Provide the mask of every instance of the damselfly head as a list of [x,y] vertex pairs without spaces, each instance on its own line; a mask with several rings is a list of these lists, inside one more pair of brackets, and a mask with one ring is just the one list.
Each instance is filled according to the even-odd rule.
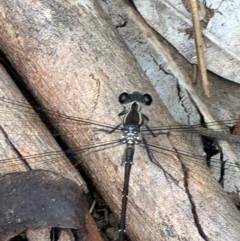
[[148,94],[143,94],[139,92],[134,92],[130,94],[126,92],[122,92],[124,93],[120,94],[119,98],[119,102],[122,104],[127,104],[132,102],[136,102],[146,105],[151,105],[152,101],[152,97]]

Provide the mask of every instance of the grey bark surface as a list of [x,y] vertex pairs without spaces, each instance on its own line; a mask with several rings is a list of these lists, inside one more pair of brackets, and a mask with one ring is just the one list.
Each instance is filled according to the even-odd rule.
[[[2,34],[0,40],[0,46],[26,82],[28,86],[42,105],[49,109],[77,118],[89,119],[113,126],[119,125],[118,113],[122,111],[122,107],[117,101],[119,94],[125,91],[131,92],[138,91],[151,94],[155,104],[142,110],[150,119],[149,125],[159,126],[176,123],[168,116],[159,114],[168,113],[154,89],[147,79],[142,69],[121,39],[96,1],[37,1],[34,5],[28,0],[23,1],[9,1],[0,3],[0,20],[2,24]],[[158,152],[155,157],[167,171],[179,181],[178,185],[164,175],[162,170],[149,162],[146,152],[143,148],[137,147],[131,177],[127,224],[127,232],[132,241],[137,240],[151,241],[162,240],[239,240],[240,218],[236,208],[219,185],[211,176],[203,164],[202,167],[194,165],[189,158],[183,157],[177,153]],[[123,184],[123,168],[120,164],[125,146],[118,146],[96,152],[90,151],[87,155],[79,154],[80,163],[111,208],[118,216],[120,212],[121,192]],[[97,132],[85,125],[71,129],[68,121],[63,122],[56,118],[52,120],[59,128],[69,146],[73,148],[86,145],[94,145],[99,139],[103,143],[107,141],[119,139],[119,133],[107,134],[101,131]],[[155,140],[156,145],[176,147],[191,153],[191,144],[178,135],[163,135],[161,139]]]
[[[205,57],[207,62],[207,69],[222,77],[233,81],[239,84],[239,68],[240,60],[238,55],[239,51],[238,43],[239,39],[239,35],[237,30],[239,27],[236,21],[239,8],[239,1],[232,1],[231,4],[226,1],[213,0],[205,1],[199,0],[198,4],[200,19],[202,22],[202,33],[204,40]],[[190,5],[188,1],[174,0],[163,0],[145,1],[133,0],[134,4],[139,12],[150,26],[154,29],[166,39],[191,63],[197,63],[196,52],[194,46],[194,39],[192,30],[191,13]]]

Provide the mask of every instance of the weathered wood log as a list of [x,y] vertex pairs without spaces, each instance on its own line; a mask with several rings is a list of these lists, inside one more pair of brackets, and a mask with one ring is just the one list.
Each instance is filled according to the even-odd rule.
[[[109,125],[114,126],[120,122],[117,114],[123,109],[117,101],[120,93],[124,91],[132,92],[136,91],[147,92],[151,94],[155,104],[142,110],[150,119],[149,125],[164,125],[174,123],[169,117],[160,114],[166,111],[154,90],[131,54],[121,41],[96,1],[79,1],[75,2],[65,1],[47,1],[35,2],[34,6],[29,0],[15,2],[11,1],[0,3],[0,18],[3,27],[0,45],[8,57],[39,101],[47,108],[77,118],[89,119]],[[236,209],[217,183],[203,167],[195,166],[190,158],[183,157],[177,153],[168,152],[156,153],[155,157],[167,171],[179,181],[178,185],[164,175],[163,171],[150,163],[144,149],[137,147],[130,182],[130,188],[127,232],[132,240],[177,240],[181,239],[190,240],[239,240],[240,218]],[[121,192],[123,183],[123,169],[120,165],[124,147],[118,146],[91,153],[87,155],[79,154],[81,164],[116,215],[120,213]],[[107,134],[100,131],[96,134],[96,130],[86,125],[80,125],[72,130],[69,125],[72,119],[58,122],[58,117],[51,119],[59,128],[71,148],[93,145],[100,140],[104,143],[111,140],[119,139],[119,133]],[[158,146],[176,146],[190,153],[190,144],[179,136],[172,135],[163,137],[155,141]]]
[[[4,66],[0,66],[0,96],[1,100],[0,109],[1,115],[0,119],[1,131],[1,136],[0,140],[1,144],[1,164],[0,171],[1,175],[8,173],[29,171],[29,169],[34,170],[48,170],[54,173],[58,173],[67,178],[77,183],[80,187],[86,191],[86,185],[79,174],[61,150],[52,136],[30,105],[24,98],[3,67]],[[88,230],[89,235],[87,240],[103,240],[99,237],[99,233],[93,230],[97,228],[92,225],[89,216],[88,219],[87,226],[91,226]],[[26,190],[26,193],[22,197],[26,196],[26,199],[35,189],[31,190]],[[58,220],[60,221],[54,225],[57,227],[61,227],[62,220]],[[8,234],[13,236],[18,235],[15,231]],[[30,236],[39,237],[39,235],[32,232]],[[44,240],[48,240],[50,233],[42,231],[48,235]],[[76,228],[69,222],[68,228]],[[40,224],[33,223],[31,227],[35,227]],[[42,227],[48,224],[43,222]],[[9,210],[5,210],[6,214]],[[67,228],[67,226],[63,226],[62,227]],[[12,198],[14,199],[14,194]]]
[[[3,148],[10,151],[5,153],[4,159],[16,157],[16,159],[12,162],[5,162],[5,165],[1,165],[0,173],[11,173],[15,171],[24,171],[29,170],[28,168],[21,159],[21,156],[25,157],[28,164],[32,169],[43,169],[52,171],[64,175],[70,179],[74,180],[86,190],[85,184],[83,180],[63,153],[54,139],[30,105],[25,99],[5,70],[1,64],[0,69],[0,85],[1,107],[1,120],[2,136],[6,132],[6,137],[5,144],[9,145]],[[42,154],[54,152],[55,151],[54,159],[50,155],[38,156],[34,156],[37,154],[44,153]],[[9,154],[11,149],[13,150],[13,154]],[[25,133],[25,136],[20,134]],[[15,155],[14,152],[14,146],[15,148]],[[0,139],[4,141],[4,138]],[[40,139],[41,137],[45,139]]]

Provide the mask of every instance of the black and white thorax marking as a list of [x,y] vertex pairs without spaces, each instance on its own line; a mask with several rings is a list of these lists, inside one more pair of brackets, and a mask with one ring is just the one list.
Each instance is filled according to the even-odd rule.
[[123,135],[120,142],[125,143],[132,145],[140,143],[142,140],[140,133],[140,129],[143,123],[143,120],[141,112],[140,113],[141,108],[140,104],[136,102],[133,102],[131,105],[131,109],[127,112],[123,120],[123,130],[122,128]]
[[150,95],[146,94],[142,94],[138,92],[133,92],[132,94],[124,93],[122,93],[119,97],[119,102],[122,104],[129,104],[130,102],[130,106],[129,110],[124,109],[118,116],[125,115],[123,119],[123,126],[122,130],[123,134],[121,141],[122,143],[126,143],[130,145],[141,143],[142,139],[140,132],[141,128],[144,124],[144,119],[148,120],[148,119],[145,115],[141,113],[141,105],[149,105],[152,103],[152,99]]

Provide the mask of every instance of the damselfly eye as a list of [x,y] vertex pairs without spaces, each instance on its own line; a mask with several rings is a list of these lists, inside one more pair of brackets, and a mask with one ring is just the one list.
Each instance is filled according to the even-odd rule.
[[152,97],[148,94],[144,94],[143,96],[144,100],[144,104],[149,106],[150,104],[151,106],[152,101]]
[[125,104],[129,102],[129,97],[130,95],[128,93],[124,92],[122,94],[121,93],[119,97],[119,101],[121,104]]

